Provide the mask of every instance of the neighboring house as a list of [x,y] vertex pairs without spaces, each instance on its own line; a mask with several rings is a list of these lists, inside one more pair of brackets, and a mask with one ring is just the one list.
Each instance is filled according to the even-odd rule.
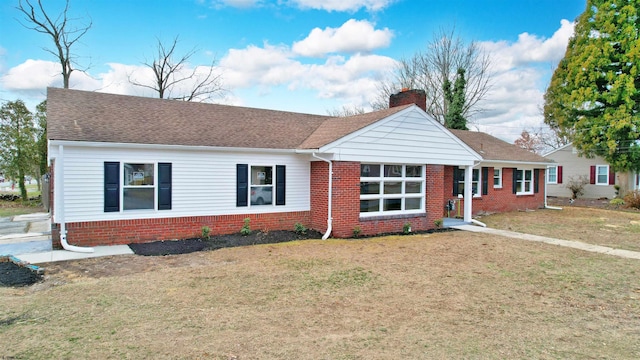
[[[535,164],[494,159],[477,151],[469,140],[462,141],[425,112],[426,98],[424,91],[408,90],[391,96],[389,109],[342,118],[222,105],[184,102],[63,89],[49,88],[47,108],[49,153],[52,169],[52,233],[55,244],[88,246],[198,237],[203,226],[209,227],[212,235],[238,232],[247,217],[253,230],[292,230],[296,222],[334,237],[351,237],[358,228],[363,235],[400,232],[408,222],[414,231],[431,229],[445,214],[445,206],[452,196],[453,169],[463,169],[465,180],[458,179],[457,193],[464,193],[462,216],[469,223],[477,200],[472,195],[474,166],[480,164],[488,169],[501,168],[497,181],[506,188],[511,187],[513,172],[501,166],[508,165],[522,170],[514,188],[518,193],[504,201],[517,203],[500,209],[529,208],[543,205],[537,181],[529,179],[540,175]],[[501,193],[494,188],[478,200],[480,209]]]
[[[472,175],[473,197],[473,214],[501,212],[531,209],[536,209],[544,206],[545,202],[544,181],[547,167],[552,161],[534,153],[494,137],[486,133],[458,130],[450,131],[465,143],[482,157],[481,162],[474,167]],[[464,169],[453,167],[445,167],[445,193],[453,199],[463,193],[464,185]]]
[[581,177],[587,181],[584,187],[584,194],[579,197],[594,199],[604,198],[611,199],[616,196],[616,190],[613,185],[618,185],[620,188],[620,195],[624,195],[626,192],[639,189],[640,179],[637,173],[629,172],[622,172],[616,173],[604,159],[600,157],[587,158],[579,155],[577,151],[571,143],[545,154],[544,157],[555,162],[549,169],[547,180],[547,190],[549,196],[564,197],[572,197],[571,191],[567,188],[567,184],[572,180],[579,181]]

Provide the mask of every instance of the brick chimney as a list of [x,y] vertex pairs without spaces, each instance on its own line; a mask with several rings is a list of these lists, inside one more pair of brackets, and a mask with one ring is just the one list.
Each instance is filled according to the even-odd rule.
[[410,90],[407,88],[403,88],[401,92],[391,95],[389,101],[389,108],[410,104],[415,104],[419,107],[426,112],[426,94],[424,90],[418,90],[416,89]]

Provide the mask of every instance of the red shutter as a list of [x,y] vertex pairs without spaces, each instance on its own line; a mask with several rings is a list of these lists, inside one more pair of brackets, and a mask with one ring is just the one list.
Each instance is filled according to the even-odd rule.
[[590,169],[590,184],[595,184],[596,182],[596,166],[591,166]]
[[557,184],[562,184],[562,179],[563,181],[562,174],[562,166],[557,166]]
[[615,185],[615,173],[611,167],[610,165],[609,167],[609,185]]

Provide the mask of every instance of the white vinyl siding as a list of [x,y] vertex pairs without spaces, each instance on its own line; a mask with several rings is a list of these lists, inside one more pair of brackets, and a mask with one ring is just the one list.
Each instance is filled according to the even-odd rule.
[[[195,216],[275,212],[308,211],[310,207],[310,162],[306,155],[181,150],[176,151],[87,147],[64,145],[64,198],[66,222]],[[118,161],[122,163],[152,163],[163,162],[172,163],[172,209],[163,211],[153,210],[105,213],[103,208],[104,200],[104,161]],[[286,206],[258,206],[249,208],[236,206],[236,166],[239,163],[281,164],[287,166]],[[53,150],[52,157],[57,156],[57,151]]]
[[335,153],[334,160],[367,162],[372,163],[405,163],[455,165],[473,165],[474,160],[479,160],[479,157],[438,123],[419,110],[415,109],[399,113],[386,120],[375,124],[358,132],[352,136],[345,136],[345,140],[320,149],[324,152]]

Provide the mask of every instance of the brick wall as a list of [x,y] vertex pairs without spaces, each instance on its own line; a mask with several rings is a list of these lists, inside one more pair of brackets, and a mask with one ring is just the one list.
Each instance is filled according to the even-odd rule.
[[[531,195],[517,195],[512,193],[513,177],[513,168],[502,168],[502,188],[493,188],[493,174],[494,168],[490,167],[488,172],[489,176],[488,183],[488,194],[480,197],[474,197],[472,203],[472,212],[474,215],[482,212],[491,213],[496,213],[540,208],[544,206],[544,192],[545,170],[540,169],[538,179],[533,179],[538,183],[539,191]],[[444,180],[444,205],[450,199],[458,199],[453,194],[453,167],[446,165]],[[461,215],[463,212],[464,200],[460,200],[459,204]],[[457,210],[451,214],[452,217],[457,214]]]
[[[395,233],[402,232],[405,223],[410,223],[413,231],[431,229],[434,225],[434,221],[443,217],[442,190],[444,166],[427,166],[427,193],[426,204],[427,214],[383,216],[371,218],[360,218],[360,162],[345,162],[333,161],[332,191],[332,237],[343,238],[353,237],[354,228],[359,227],[362,235],[371,235],[383,233]],[[328,168],[327,162],[313,162],[311,166],[311,227],[325,233],[327,227]],[[437,191],[430,191],[437,188]]]
[[[293,230],[295,223],[309,224],[309,211],[299,212],[238,215],[202,216],[171,218],[124,220],[66,223],[68,244],[81,246],[113,245],[199,237],[203,226],[209,226],[211,235],[227,234],[239,232],[243,225],[244,218],[250,218],[250,225],[252,230]],[[59,224],[53,224],[52,229],[53,245],[60,248]]]

